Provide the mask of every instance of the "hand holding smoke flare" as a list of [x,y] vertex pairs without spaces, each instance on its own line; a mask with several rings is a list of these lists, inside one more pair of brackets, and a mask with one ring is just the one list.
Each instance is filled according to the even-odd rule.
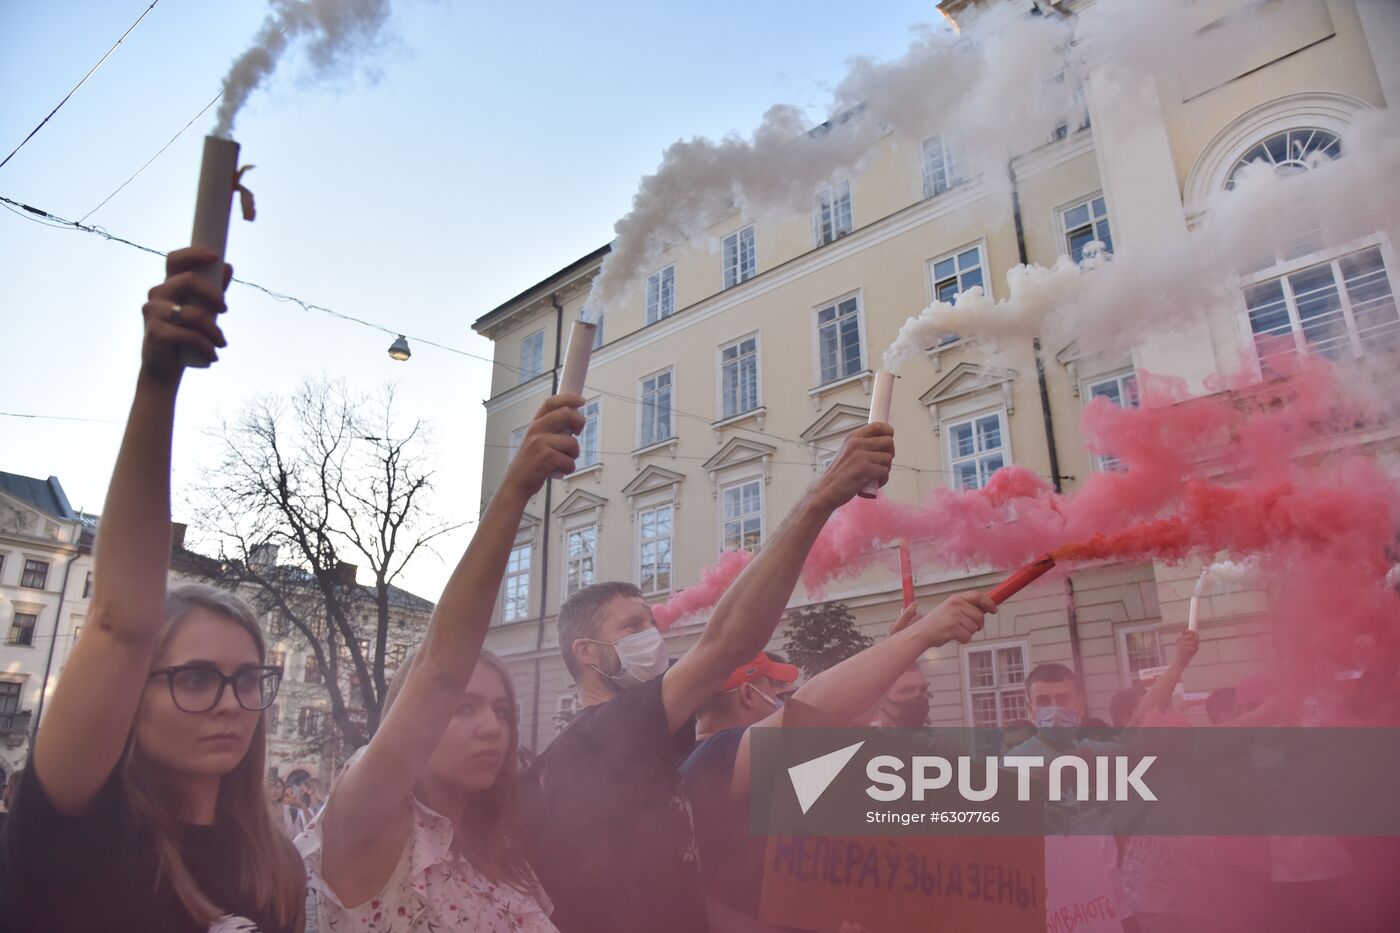
[[1257,572],[1257,568],[1249,561],[1238,563],[1226,560],[1207,565],[1202,571],[1193,590],[1188,609],[1188,631],[1198,631],[1199,611],[1199,601],[1214,584],[1239,583],[1251,577]]

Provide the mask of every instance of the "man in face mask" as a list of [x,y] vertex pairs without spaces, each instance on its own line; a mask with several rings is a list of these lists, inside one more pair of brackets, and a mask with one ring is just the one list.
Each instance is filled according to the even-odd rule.
[[665,642],[639,589],[630,583],[610,582],[583,587],[558,608],[559,653],[577,684],[582,709],[521,778],[525,846],[529,860],[555,905],[551,920],[562,933],[626,933],[664,929],[671,933],[702,933],[707,930],[688,805],[680,795],[680,766],[694,746],[696,711],[721,692],[734,670],[751,661],[772,637],[813,543],[832,513],[868,485],[882,486],[887,481],[894,454],[893,430],[886,424],[870,424],[851,432],[831,466],[816,480],[716,606],[694,644],[672,665]]
[[[712,933],[762,933],[773,929],[758,921],[766,837],[752,835],[749,825],[749,781],[752,729],[783,726],[786,695],[839,720],[867,722],[870,706],[881,699],[926,650],[955,641],[966,643],[983,625],[985,614],[996,609],[984,594],[969,591],[949,597],[937,609],[920,618],[912,608],[892,635],[814,677],[793,692],[791,687],[798,670],[765,652],[732,673],[723,691],[702,707],[698,724],[699,743],[681,768],[684,791],[694,813],[706,908]],[[921,726],[927,715],[927,685],[911,697],[923,706],[914,710]],[[904,710],[915,706],[906,700]]]
[[926,725],[930,707],[930,695],[928,685],[921,668],[915,663],[902,673],[880,701],[874,725],[887,728],[921,728]]

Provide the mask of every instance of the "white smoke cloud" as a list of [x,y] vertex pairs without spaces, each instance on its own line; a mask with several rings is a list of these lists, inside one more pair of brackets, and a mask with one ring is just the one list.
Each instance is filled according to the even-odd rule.
[[643,178],[629,211],[615,226],[616,239],[593,286],[588,305],[594,314],[622,301],[668,246],[701,239],[710,227],[737,206],[750,217],[790,217],[810,210],[815,190],[839,174],[857,172],[879,136],[890,130],[915,143],[938,132],[957,155],[963,174],[985,172],[993,187],[1004,182],[1009,155],[1046,140],[1058,122],[1076,124],[1084,112],[1073,74],[1066,71],[1070,33],[1067,19],[1024,16],[1022,5],[1006,3],[989,10],[975,32],[959,36],[946,29],[923,28],[902,57],[886,62],[857,57],[834,92],[827,110],[834,117],[826,127],[808,133],[808,122],[797,107],[772,106],[750,138],[731,136],[717,142],[701,138],[678,141],[666,150],[655,174]]
[[1148,331],[1164,332],[1194,319],[1196,314],[1230,300],[1229,291],[1239,271],[1270,266],[1275,255],[1299,251],[1299,244],[1339,246],[1394,224],[1400,209],[1400,119],[1388,110],[1361,113],[1343,138],[1343,158],[1297,175],[1279,175],[1266,165],[1250,167],[1233,190],[1216,193],[1208,203],[1200,224],[1190,235],[1167,241],[1124,245],[1114,257],[1077,267],[1065,258],[1053,267],[1016,266],[1007,273],[1008,298],[994,301],[977,288],[958,296],[953,303],[935,302],[907,321],[884,356],[885,367],[898,371],[947,334],[973,335],[991,342],[1042,336],[1054,347],[1076,339],[1086,353],[1126,350]]
[[390,13],[390,0],[271,0],[271,10],[256,34],[251,47],[235,60],[224,82],[214,135],[230,138],[236,117],[253,91],[274,73],[283,54],[294,40],[307,39],[305,50],[312,76],[319,78],[335,74],[352,63],[355,57],[382,44],[382,32]]

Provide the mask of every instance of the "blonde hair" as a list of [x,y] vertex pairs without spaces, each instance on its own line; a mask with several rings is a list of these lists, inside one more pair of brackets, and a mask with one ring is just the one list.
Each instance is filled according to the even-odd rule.
[[[239,850],[238,889],[248,900],[268,910],[280,926],[300,929],[304,921],[305,873],[301,858],[273,815],[265,787],[267,742],[265,717],[260,715],[248,750],[242,760],[220,780],[215,813],[216,822],[231,828]],[[213,903],[194,879],[180,849],[179,816],[173,803],[177,798],[161,770],[140,748],[133,726],[121,772],[128,801],[138,819],[153,828],[158,852],[160,876],[166,877],[185,910],[201,925],[211,924],[228,912]],[[244,600],[232,593],[206,584],[183,584],[169,589],[166,600],[165,621],[157,640],[155,657],[159,656],[174,631],[193,609],[205,609],[237,623],[253,638],[261,664],[266,660],[265,642],[255,614]]]
[[[494,883],[509,885],[526,894],[534,893],[537,882],[523,854],[520,841],[518,794],[518,704],[512,676],[506,666],[495,654],[482,650],[477,665],[485,664],[494,670],[502,680],[511,710],[508,720],[509,738],[501,769],[492,785],[485,790],[468,795],[466,814],[476,832],[464,837],[459,834],[454,840],[455,846],[481,874]],[[415,649],[409,652],[396,671],[386,692],[382,713],[386,715],[406,683],[416,655]]]

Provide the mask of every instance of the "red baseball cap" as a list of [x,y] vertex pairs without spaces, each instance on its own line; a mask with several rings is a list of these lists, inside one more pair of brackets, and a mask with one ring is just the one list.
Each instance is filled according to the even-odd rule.
[[767,653],[761,652],[754,660],[735,670],[724,683],[723,691],[733,690],[760,677],[767,677],[775,682],[788,683],[795,682],[799,675],[799,669],[794,665],[777,662],[768,657]]

